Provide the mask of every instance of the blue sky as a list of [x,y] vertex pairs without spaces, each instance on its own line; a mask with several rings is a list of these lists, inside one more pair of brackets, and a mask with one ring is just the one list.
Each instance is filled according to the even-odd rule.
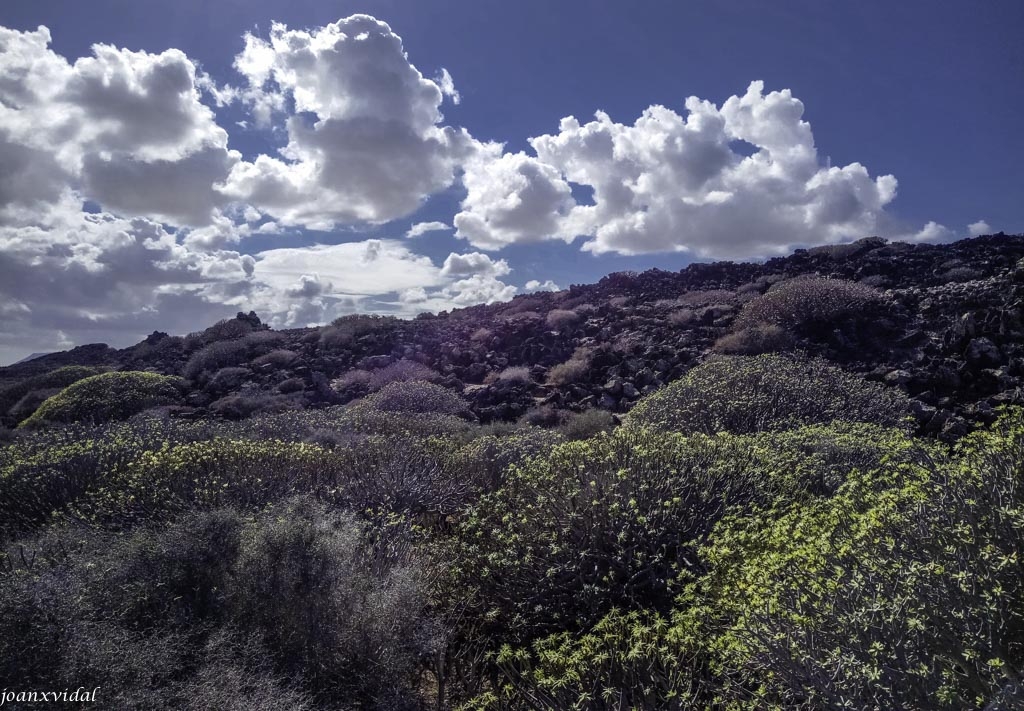
[[[249,2],[63,2],[37,0],[0,6],[0,79],[0,99],[8,92],[0,129],[7,129],[7,173],[30,173],[51,191],[50,205],[0,188],[0,252],[17,279],[8,279],[0,358],[95,340],[125,345],[154,328],[188,330],[250,304],[278,325],[312,324],[355,309],[411,313],[510,296],[532,280],[569,286],[621,269],[678,268],[695,259],[764,257],[802,245],[843,241],[875,233],[893,238],[946,241],[981,231],[1022,232],[1024,76],[1024,5],[1019,2],[595,2]],[[342,58],[322,53],[304,70],[325,78],[312,85],[284,74],[303,61],[271,27],[278,22],[314,45],[329,36],[323,28],[360,12],[387,23],[408,57],[405,64],[387,41],[371,50],[349,42]],[[161,84],[139,84],[157,64],[171,74],[185,66],[194,83],[172,107]],[[268,81],[257,89],[234,65],[246,49],[246,32],[255,38]],[[452,227],[405,239],[410,225],[437,221]],[[49,29],[50,43],[14,41],[42,25]],[[23,93],[35,81],[70,87],[62,93]],[[381,288],[355,285],[353,259]],[[30,135],[26,126],[64,115],[68,120]],[[279,193],[285,175],[303,194],[286,201]],[[261,125],[254,113],[259,102],[278,102]],[[112,122],[110,135],[93,135],[97,120]],[[113,46],[88,67],[95,43]],[[408,110],[410,118],[400,127],[387,112]],[[116,95],[122,71],[133,98]],[[354,39],[356,23],[333,30]],[[359,182],[370,164],[381,174]],[[316,251],[314,244],[358,247]],[[704,100],[694,113],[686,97]],[[404,94],[388,83],[400,75]]]

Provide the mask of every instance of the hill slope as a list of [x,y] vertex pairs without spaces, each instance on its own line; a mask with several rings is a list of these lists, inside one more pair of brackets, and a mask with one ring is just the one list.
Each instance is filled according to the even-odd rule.
[[[329,327],[269,331],[252,313],[182,338],[156,332],[135,346],[119,350],[95,343],[0,369],[0,417],[10,427],[31,408],[13,408],[30,389],[30,379],[64,365],[84,365],[117,370],[145,370],[188,377],[188,393],[175,415],[240,417],[258,410],[306,407],[355,400],[417,363],[435,371],[438,383],[464,393],[480,421],[557,417],[559,411],[597,407],[617,413],[627,412],[640,396],[676,379],[714,352],[747,353],[795,349],[828,359],[847,370],[907,391],[913,397],[921,431],[955,439],[975,424],[993,421],[996,406],[1021,401],[1024,365],[1024,237],[998,234],[945,245],[913,245],[870,238],[851,244],[805,250],[761,263],[693,264],[678,272],[614,273],[591,285],[575,285],[564,291],[520,296],[511,301],[404,320],[359,316],[342,318]],[[781,285],[810,275],[828,279],[795,303],[828,303],[837,280],[855,282],[873,293],[864,304],[821,314],[773,314]]]

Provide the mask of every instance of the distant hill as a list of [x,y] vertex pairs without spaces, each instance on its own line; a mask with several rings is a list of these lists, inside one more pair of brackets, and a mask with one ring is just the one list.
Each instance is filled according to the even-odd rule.
[[41,352],[37,353],[33,353],[11,364],[12,365],[17,365],[45,356],[49,355],[53,352]]
[[[921,431],[952,440],[977,425],[992,421],[997,406],[1022,401],[1024,390],[1024,237],[999,234],[942,245],[891,243],[879,238],[806,250],[760,263],[695,263],[677,272],[612,273],[595,284],[518,296],[511,301],[404,320],[365,316],[346,317],[324,327],[271,331],[251,312],[182,338],[156,332],[137,345],[117,351],[98,343],[0,368],[0,383],[9,384],[68,364],[185,375],[190,389],[178,417],[241,416],[264,408],[309,407],[346,402],[367,394],[374,384],[423,365],[433,371],[437,381],[467,397],[479,421],[513,420],[540,410],[581,410],[593,407],[624,414],[642,396],[679,377],[696,364],[718,353],[749,354],[771,351],[798,351],[827,359],[849,371],[903,389],[913,397]],[[805,288],[791,280],[813,276],[833,280]],[[13,424],[7,413],[0,412],[4,424]]]

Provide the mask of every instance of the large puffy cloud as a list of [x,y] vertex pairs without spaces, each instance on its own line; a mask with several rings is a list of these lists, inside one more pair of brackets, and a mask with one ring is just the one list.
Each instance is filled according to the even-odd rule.
[[[619,124],[601,111],[586,125],[571,117],[562,120],[558,133],[531,138],[536,157],[519,154],[496,156],[467,173],[467,196],[455,221],[459,235],[477,247],[492,249],[514,242],[585,237],[584,249],[597,253],[635,254],[685,250],[701,257],[746,257],[783,252],[793,246],[837,242],[870,234],[879,224],[885,206],[895,197],[896,181],[891,175],[874,178],[858,163],[833,168],[819,165],[810,125],[802,119],[804,105],[787,90],[765,94],[762,82],[753,82],[743,96],[732,96],[720,107],[692,96],[686,101],[687,117],[661,106],[651,106],[631,125]],[[593,204],[577,204],[569,193],[569,184],[588,186],[593,192]],[[755,150],[747,156],[742,144],[749,144]]]
[[485,276],[506,276],[512,271],[506,260],[495,261],[487,255],[477,252],[460,255],[452,252],[446,259],[440,272],[445,276],[463,277],[477,274]]
[[453,184],[458,166],[479,147],[465,130],[442,125],[440,107],[445,94],[454,95],[454,86],[446,72],[439,83],[425,78],[407,58],[400,39],[387,24],[365,15],[356,15],[314,30],[292,30],[275,23],[267,40],[248,35],[244,51],[236,58],[236,68],[247,78],[248,88],[239,95],[251,104],[258,122],[268,122],[278,110],[293,109],[286,122],[288,140],[279,157],[263,155],[235,166],[223,190],[233,198],[251,203],[284,224],[326,229],[340,223],[382,223],[415,211],[426,197]]
[[510,243],[540,241],[559,234],[561,223],[574,206],[570,187],[553,166],[521,153],[500,155],[500,146],[487,146],[466,164],[463,179],[467,192],[462,211],[455,218],[456,234],[469,240],[474,246],[496,250]]
[[[92,339],[124,344],[154,329],[183,333],[239,310],[255,309],[278,326],[318,323],[352,311],[383,311],[405,315],[510,298],[517,289],[506,282],[511,266],[479,252],[449,255],[440,264],[407,248],[411,242],[387,239],[241,253],[251,234],[291,241],[301,227],[319,229],[362,223],[381,223],[413,213],[426,198],[462,179],[466,197],[453,223],[423,222],[410,227],[407,237],[454,227],[458,235],[480,249],[583,236],[585,250],[631,253],[688,250],[700,256],[751,256],[781,251],[790,245],[838,241],[898,229],[885,212],[897,185],[891,176],[872,177],[862,165],[821,166],[802,104],[787,91],[765,94],[759,82],[720,106],[691,97],[685,116],[655,105],[629,126],[600,113],[589,123],[564,118],[557,133],[531,139],[532,153],[504,153],[501,145],[476,142],[465,130],[444,125],[443,100],[459,103],[454,81],[444,69],[426,79],[406,56],[400,38],[384,23],[360,14],[310,31],[275,25],[266,39],[248,35],[235,65],[246,81],[241,89],[218,84],[178,49],[143,53],[96,44],[89,55],[71,62],[50,49],[49,30],[22,32],[0,28],[0,352],[47,350]],[[255,125],[270,128],[286,141],[279,152],[242,161],[206,101],[219,107],[237,100],[250,107]],[[950,239],[954,232],[931,222],[918,232],[901,225],[909,240]],[[558,288],[550,281],[528,283],[527,290]]]
[[225,179],[239,155],[227,149],[227,133],[217,125],[212,111],[200,101],[195,65],[181,52],[173,49],[157,54],[134,52],[105,45],[94,45],[93,56],[80,58],[72,64],[49,48],[50,34],[44,26],[31,33],[0,28],[0,154],[6,171],[27,168],[27,179],[3,181],[21,184],[19,189],[0,184],[0,220],[15,221],[26,206],[56,199],[65,187],[75,188],[85,197],[127,216],[142,216],[176,224],[207,225],[226,200],[214,186]]

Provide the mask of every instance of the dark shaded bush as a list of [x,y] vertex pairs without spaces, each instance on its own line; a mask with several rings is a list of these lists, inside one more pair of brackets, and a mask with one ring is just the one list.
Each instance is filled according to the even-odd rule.
[[354,511],[376,515],[402,514],[422,524],[437,524],[444,517],[455,513],[469,503],[482,486],[480,476],[449,460],[451,446],[435,441],[411,441],[406,437],[372,436],[335,451],[333,465],[337,487],[331,497]]
[[300,404],[294,397],[258,392],[257,393],[237,394],[228,395],[210,404],[209,408],[211,412],[229,419],[238,420],[252,416],[258,413],[277,413],[285,410],[298,408]]
[[294,377],[283,381],[277,385],[277,390],[283,394],[289,394],[303,391],[305,388],[305,382],[302,378]]
[[199,340],[186,341],[186,339],[179,336],[169,336],[165,335],[154,339],[152,335],[150,337],[131,348],[128,357],[131,364],[140,364],[145,363],[150,364],[161,361],[175,362],[182,358],[189,343],[194,347],[199,344]]
[[80,380],[45,401],[31,416],[22,423],[21,427],[35,427],[50,423],[65,423],[86,422],[96,424],[119,419],[125,419],[146,409],[160,405],[174,404],[180,401],[182,393],[182,385],[177,378],[146,372],[126,371],[99,374]]
[[[189,514],[162,530],[141,530],[121,536],[84,529],[58,529],[40,539],[26,541],[29,564],[9,565],[0,582],[0,675],[30,686],[65,688],[67,678],[81,685],[102,687],[100,699],[105,708],[201,709],[216,708],[306,708],[315,700],[315,708],[422,709],[420,674],[437,646],[439,628],[428,613],[424,574],[408,547],[387,530],[370,533],[350,515],[298,497],[248,520],[226,510]],[[231,692],[252,695],[232,701]]]
[[804,424],[836,421],[867,422],[889,426],[904,424],[909,414],[909,400],[901,391],[865,380],[819,360],[765,354],[757,357],[721,356],[710,359],[688,372],[683,378],[640,400],[627,416],[626,422],[633,426],[650,427],[665,431],[714,433],[720,431],[742,433],[785,429]]
[[882,294],[875,289],[862,283],[811,276],[803,276],[781,282],[772,287],[768,292],[746,303],[736,319],[734,327],[740,330],[764,324],[776,325],[790,330],[828,323],[847,317],[864,318],[881,311],[886,303]]
[[241,367],[248,359],[249,347],[240,339],[238,340],[216,341],[205,346],[191,356],[184,366],[182,372],[183,376],[190,379],[196,379],[205,372],[211,372],[220,370],[226,367]]
[[582,412],[569,414],[559,426],[557,431],[568,441],[574,441],[588,439],[601,433],[611,431],[616,425],[616,419],[612,414],[604,410],[596,409],[590,409]]
[[406,555],[390,556],[388,541],[376,549],[366,543],[362,526],[350,515],[330,510],[310,500],[298,498],[261,519],[242,547],[229,600],[234,626],[260,634],[285,678],[302,679],[302,684],[325,701],[342,699],[361,700],[368,708],[385,709],[416,708],[421,660],[429,657],[437,643],[437,631],[426,613],[426,590],[421,568]]
[[191,355],[181,371],[184,377],[195,380],[205,372],[214,371],[231,366],[242,366],[254,358],[271,351],[283,341],[283,335],[270,331],[255,331],[234,340],[220,340],[210,343]]
[[259,368],[265,365],[272,365],[275,369],[284,368],[293,363],[298,356],[294,351],[283,349],[277,349],[255,358],[251,362],[252,368]]
[[235,318],[222,320],[202,331],[189,334],[185,339],[184,347],[188,352],[217,341],[236,340],[259,331],[268,332],[257,316],[252,311],[247,315],[240,312]]
[[219,370],[211,377],[205,388],[208,392],[219,393],[228,392],[240,388],[242,384],[252,376],[252,371],[244,367],[226,367]]
[[63,388],[46,388],[48,389],[31,390],[11,407],[7,413],[10,417],[12,422],[17,423],[29,417],[37,410],[39,406],[49,398],[59,393]]
[[356,314],[338,318],[329,326],[323,329],[320,336],[320,346],[327,349],[339,349],[348,347],[361,337],[376,333],[385,334],[397,328],[401,323],[396,317],[364,314]]
[[563,413],[556,408],[550,405],[540,405],[529,410],[520,417],[519,422],[536,427],[550,428],[558,425],[563,421],[564,417]]

